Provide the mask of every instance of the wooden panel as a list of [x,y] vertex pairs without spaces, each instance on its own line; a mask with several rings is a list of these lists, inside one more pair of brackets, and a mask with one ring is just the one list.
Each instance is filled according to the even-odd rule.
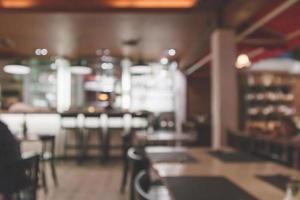
[[[135,58],[142,55],[144,59],[157,61],[166,54],[165,49],[173,48],[177,50],[180,63],[182,69],[196,62],[208,50],[211,32],[217,27],[216,18],[221,6],[227,8],[225,13],[229,16],[223,18],[230,26],[235,27],[248,19],[265,4],[260,1],[222,0],[128,0],[89,0],[85,1],[79,0],[70,1],[64,0],[0,0],[0,43],[0,57],[33,56],[35,48],[47,48],[51,56],[79,57],[85,55],[95,56],[95,51],[100,48],[109,48],[114,56],[123,56],[125,51],[122,43],[127,40],[140,39],[142,46],[128,55]],[[126,8],[122,9],[114,8],[113,3],[121,3]],[[2,41],[6,41],[4,45],[2,45]],[[270,0],[263,0],[264,3]],[[139,7],[146,7],[140,10]],[[193,6],[185,6],[190,4]]]
[[122,44],[125,40],[134,39],[140,39],[140,46],[128,54],[135,58],[141,55],[147,60],[158,60],[165,55],[165,50],[169,48],[176,48],[181,65],[187,65],[192,61],[197,59],[203,48],[202,37],[199,37],[199,33],[202,33],[206,23],[212,23],[214,19],[214,14],[205,14],[194,11],[184,12],[147,12],[113,12],[91,13],[36,13],[4,12],[0,13],[0,39],[5,38],[11,40],[11,45],[7,47],[0,46],[0,56],[9,52],[13,55],[33,56],[35,48],[47,48],[50,55],[57,56],[78,57],[82,55],[88,55],[95,56],[96,49],[103,48],[109,48],[113,56],[120,56],[124,54],[124,47]]
[[210,116],[211,110],[211,104],[210,77],[208,76],[206,77],[198,78],[190,77],[188,78],[187,95],[187,116],[188,120],[193,120],[196,115],[203,115]]

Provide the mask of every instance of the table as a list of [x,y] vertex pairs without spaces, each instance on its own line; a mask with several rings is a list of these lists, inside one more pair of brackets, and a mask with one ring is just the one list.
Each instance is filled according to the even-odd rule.
[[[199,176],[224,177],[228,180],[248,193],[258,199],[265,200],[283,199],[284,195],[284,191],[281,190],[272,185],[257,178],[257,175],[265,175],[282,174],[298,178],[300,177],[300,171],[277,164],[270,161],[262,162],[232,163],[226,163],[212,156],[208,153],[212,149],[204,148],[186,148],[185,151],[201,161],[197,163],[163,163],[161,162],[157,163],[150,161],[152,167],[169,189],[174,199],[182,200],[176,197],[168,184],[168,177],[183,177],[188,176],[195,177]],[[173,151],[179,147],[147,147],[145,151],[148,154],[152,152],[156,152],[163,151],[161,152]],[[235,150],[228,148],[221,149],[230,152]]]
[[136,133],[137,138],[139,142],[144,143],[151,145],[164,144],[174,145],[178,142],[179,143],[191,143],[196,142],[196,136],[195,134],[187,133],[181,133],[179,134],[173,131],[156,131],[152,133],[144,132],[146,131],[140,132],[140,131]]

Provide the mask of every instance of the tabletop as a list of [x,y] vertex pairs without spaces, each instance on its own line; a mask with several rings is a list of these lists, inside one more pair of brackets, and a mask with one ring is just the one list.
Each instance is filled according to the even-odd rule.
[[[146,147],[146,153],[157,152],[184,151],[199,160],[201,162],[190,162],[184,163],[180,162],[176,163],[172,162],[153,162],[150,160],[152,167],[157,173],[168,188],[168,183],[167,179],[170,177],[184,177],[189,176],[196,177],[203,176],[224,177],[234,184],[238,186],[251,195],[258,199],[267,200],[283,199],[284,195],[284,191],[258,178],[259,175],[262,176],[278,174],[284,175],[299,179],[300,175],[299,171],[270,161],[260,162],[224,162],[210,154],[211,149],[207,148],[193,148],[171,147]],[[223,151],[228,152],[236,152],[229,148],[224,148]],[[171,196],[175,191],[170,190]]]
[[141,131],[136,134],[139,140],[144,140],[156,142],[154,141],[171,141],[194,142],[196,139],[196,135],[191,133],[181,133],[179,134],[173,131],[156,131],[152,133],[148,133],[144,131]]

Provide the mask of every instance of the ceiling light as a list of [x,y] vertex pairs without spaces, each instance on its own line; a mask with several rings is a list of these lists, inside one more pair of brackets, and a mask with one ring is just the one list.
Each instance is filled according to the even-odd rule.
[[246,54],[240,54],[237,58],[236,63],[236,67],[239,69],[246,67],[250,67],[251,63],[250,59],[249,58]]
[[152,73],[152,69],[148,66],[134,66],[130,67],[130,72],[133,74],[148,74]]
[[104,49],[103,52],[104,55],[109,55],[110,54],[110,50],[108,49]]
[[101,49],[97,49],[96,51],[96,55],[99,56],[101,56],[103,54],[103,50]]
[[39,56],[40,54],[41,56],[41,49],[36,49],[35,52],[35,54]]
[[25,75],[30,73],[31,71],[30,67],[22,65],[16,64],[12,64],[10,65],[5,65],[3,69],[4,71],[5,72],[10,74],[21,75]]
[[171,56],[175,56],[176,54],[176,50],[174,49],[169,49],[168,51],[168,55]]
[[81,75],[87,75],[92,73],[92,69],[88,67],[84,66],[72,66],[71,68],[71,72],[72,74]]
[[82,59],[80,59],[77,63],[76,65],[72,66],[71,67],[71,72],[72,74],[81,75],[87,75],[92,73],[92,69],[89,67],[87,67],[87,61]]
[[41,49],[41,55],[45,56],[46,55],[48,54],[48,50],[46,49]]
[[46,49],[41,49],[39,48],[35,50],[35,55],[40,56],[46,56],[48,54],[48,50]]
[[101,66],[102,69],[107,70],[111,69],[115,66],[111,63],[102,63]]
[[167,63],[169,62],[168,58],[164,57],[160,59],[160,63],[163,65],[169,64]]
[[140,59],[136,64],[130,67],[130,72],[133,74],[148,74],[152,73],[152,70],[147,63],[144,62],[144,60]]

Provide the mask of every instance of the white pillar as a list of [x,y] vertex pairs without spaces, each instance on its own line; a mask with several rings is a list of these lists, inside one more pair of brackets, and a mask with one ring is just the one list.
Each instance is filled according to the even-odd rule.
[[174,95],[175,110],[176,130],[177,135],[182,133],[182,125],[186,120],[186,87],[187,89],[186,77],[181,71],[177,70],[175,71],[174,72],[174,91],[175,97]]
[[121,61],[122,72],[122,109],[127,110],[129,110],[131,106],[131,94],[130,96],[131,88],[131,83],[130,66],[132,65],[131,61],[127,58],[126,58]]
[[55,63],[57,67],[57,111],[60,112],[68,111],[71,105],[71,76],[70,65],[69,61],[63,58],[60,58],[56,59]]
[[233,30],[219,29],[213,32],[211,40],[212,58],[212,71],[211,69],[212,92],[212,145],[215,150],[226,144],[227,137],[226,136],[228,130],[237,130],[238,124],[238,97],[237,95],[238,91],[237,78],[235,64],[236,55],[235,42],[235,36]]

